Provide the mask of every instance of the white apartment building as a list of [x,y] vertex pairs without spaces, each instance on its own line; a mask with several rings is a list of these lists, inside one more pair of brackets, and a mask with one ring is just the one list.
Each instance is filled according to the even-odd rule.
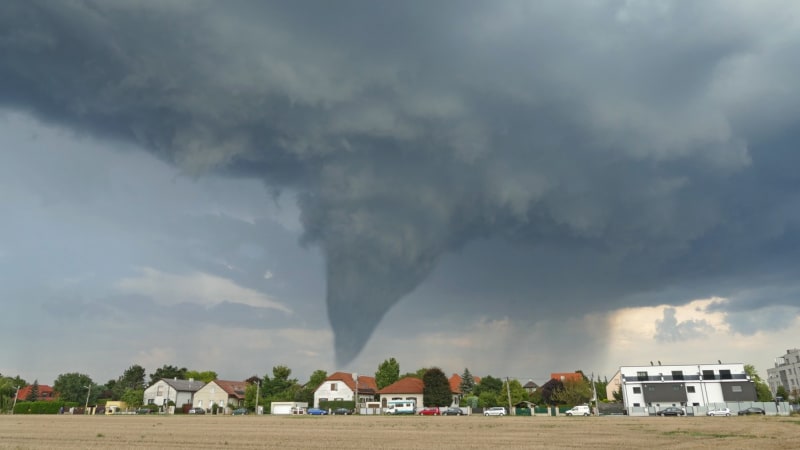
[[779,386],[783,386],[787,394],[793,398],[800,396],[800,349],[788,349],[784,355],[775,358],[774,368],[767,368],[767,380],[771,392],[775,395]]
[[654,412],[669,406],[696,408],[723,407],[727,403],[757,401],[755,383],[749,379],[742,363],[722,364],[711,364],[625,366],[621,367],[619,372],[625,408],[630,411]]

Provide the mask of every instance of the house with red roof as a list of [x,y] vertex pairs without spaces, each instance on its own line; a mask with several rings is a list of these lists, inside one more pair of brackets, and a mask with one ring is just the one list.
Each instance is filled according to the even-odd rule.
[[[33,401],[52,401],[58,398],[58,394],[54,391],[52,387],[48,385],[38,385],[38,397]],[[30,395],[33,385],[29,385],[22,388],[18,391],[17,397],[17,401],[26,401]]]
[[551,373],[551,378],[562,382],[569,381],[581,381],[583,378],[583,374],[579,372],[571,372],[569,373]]
[[351,373],[343,372],[336,372],[326,378],[324,382],[315,390],[314,397],[314,407],[319,407],[320,402],[333,401],[356,401],[357,407],[361,407],[367,403],[375,400],[377,389],[377,384],[374,377],[366,376],[358,376]]
[[[453,395],[453,406],[458,406],[465,393],[461,391],[461,385],[463,378],[459,375],[454,372],[448,380],[450,385],[451,392]],[[481,378],[473,376],[473,380],[475,385],[480,383]]]
[[380,397],[381,407],[386,409],[388,400],[411,400],[415,401],[418,407],[423,406],[423,400],[424,384],[421,379],[412,377],[407,377],[401,379],[394,383],[379,390],[377,393]]
[[195,392],[192,401],[193,407],[200,407],[210,411],[215,406],[225,409],[236,409],[244,406],[245,395],[245,391],[248,385],[246,381],[214,380],[206,384]]

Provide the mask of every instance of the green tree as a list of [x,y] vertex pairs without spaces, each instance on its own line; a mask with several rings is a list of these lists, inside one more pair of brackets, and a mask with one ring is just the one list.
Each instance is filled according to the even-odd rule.
[[470,372],[468,368],[465,368],[461,376],[461,382],[459,386],[459,389],[463,395],[467,395],[473,392],[473,390],[475,387],[475,383],[474,378]]
[[143,402],[144,389],[127,389],[121,396],[120,400],[125,402],[130,408],[135,408],[141,406]]
[[297,383],[297,380],[290,378],[291,374],[291,369],[284,365],[274,366],[272,372],[274,376],[270,379],[268,375],[265,375],[261,388],[264,392],[265,399],[269,401],[288,401],[293,400],[295,394],[300,388]]
[[317,370],[312,373],[309,381],[299,390],[295,393],[294,401],[301,402],[306,402],[313,405],[314,399],[314,393],[319,386],[324,382],[327,377],[327,372],[323,370]]
[[39,387],[38,380],[34,380],[33,385],[32,383],[31,388],[28,393],[25,400],[28,401],[38,401],[39,399]]
[[789,395],[783,385],[779,385],[777,389],[776,390],[776,397],[780,397],[784,399],[785,400],[789,400]]
[[762,379],[758,374],[754,366],[750,364],[747,364],[743,367],[746,373],[755,384],[755,388],[756,392],[757,400],[761,402],[773,401],[773,397],[768,385]]
[[400,370],[400,365],[393,356],[379,365],[376,373],[375,374],[375,378],[378,389],[381,389],[394,383],[399,380]]
[[424,384],[423,393],[423,400],[424,406],[447,406],[452,403],[453,398],[448,379],[441,369],[435,367],[426,371],[422,379]]
[[607,394],[607,388],[608,382],[607,378],[603,380],[598,380],[594,382],[596,392],[597,392],[598,401],[608,401]]
[[490,392],[496,395],[500,393],[503,387],[503,381],[490,375],[486,375],[488,376],[482,378],[480,382],[473,388],[473,393],[480,397],[483,392]]
[[614,401],[619,402],[624,402],[623,393],[622,387],[621,383],[617,390],[616,389],[613,393]]
[[209,371],[202,371],[190,370],[185,372],[185,379],[192,379],[205,382],[206,383],[216,380],[218,377],[216,372],[208,370]]
[[591,383],[584,378],[579,380],[569,379],[562,382],[562,387],[554,391],[550,398],[561,404],[572,405],[578,405],[588,402],[592,397]]
[[145,381],[146,373],[144,368],[138,364],[134,364],[127,369],[115,380],[110,380],[105,384],[106,391],[110,391],[112,400],[121,400],[123,394],[130,389],[143,389],[145,386]]
[[169,379],[179,379],[183,380],[187,379],[186,375],[187,371],[186,367],[180,368],[170,365],[165,365],[160,368],[156,369],[155,373],[150,374],[150,385],[151,385],[164,378]]
[[496,393],[488,390],[481,392],[478,396],[478,406],[483,408],[502,405],[506,403],[500,400],[501,397]]
[[511,404],[515,405],[523,401],[528,401],[529,397],[528,392],[523,388],[521,384],[518,380],[514,379],[503,383],[501,390],[501,395],[506,392],[506,404],[508,400],[508,392],[510,391],[511,400]]
[[53,386],[54,391],[58,392],[61,401],[70,402],[76,402],[82,405],[85,401],[87,396],[88,387],[91,387],[91,394],[88,401],[92,403],[96,400],[99,390],[94,384],[91,378],[87,375],[74,372],[76,373],[70,373],[60,374],[56,379]]
[[18,376],[14,377],[9,377],[0,375],[0,411],[6,411],[10,410],[13,403],[13,399],[16,394],[17,387],[21,388],[27,386],[27,382]]

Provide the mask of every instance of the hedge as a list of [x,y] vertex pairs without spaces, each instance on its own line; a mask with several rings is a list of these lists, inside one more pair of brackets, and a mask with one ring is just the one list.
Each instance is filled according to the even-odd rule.
[[14,408],[14,414],[58,414],[62,406],[66,412],[70,408],[79,406],[78,403],[72,402],[48,401],[43,401],[29,402],[18,402]]

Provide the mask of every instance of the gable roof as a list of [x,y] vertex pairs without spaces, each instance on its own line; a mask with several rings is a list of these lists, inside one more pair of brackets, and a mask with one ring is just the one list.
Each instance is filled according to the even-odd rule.
[[422,380],[414,377],[407,377],[401,379],[394,383],[378,391],[378,394],[423,394],[424,390],[424,384]]
[[161,378],[164,382],[177,391],[182,392],[196,392],[206,384],[205,382],[196,380],[181,380],[165,378]]
[[[374,377],[367,376],[358,376],[358,392],[366,394],[375,393],[377,390],[377,385]],[[356,386],[353,374],[345,372],[335,372],[326,378],[325,381],[340,381],[344,383],[354,392],[356,391]]]
[[[463,378],[459,375],[455,373],[448,379],[450,385],[451,393],[456,394],[462,394],[460,386],[463,380]],[[480,383],[481,378],[473,376],[473,381],[475,385]]]
[[226,392],[230,397],[235,397],[238,399],[244,399],[247,385],[248,384],[244,381],[213,380],[213,382]]
[[528,389],[536,389],[539,387],[537,383],[536,383],[531,380],[529,380],[526,384],[522,386],[523,388]]
[[[48,385],[38,385],[38,401],[51,401],[57,398],[58,394],[54,392],[53,388]],[[28,385],[20,389],[17,395],[17,400],[23,401],[26,400],[32,389],[32,385]]]

